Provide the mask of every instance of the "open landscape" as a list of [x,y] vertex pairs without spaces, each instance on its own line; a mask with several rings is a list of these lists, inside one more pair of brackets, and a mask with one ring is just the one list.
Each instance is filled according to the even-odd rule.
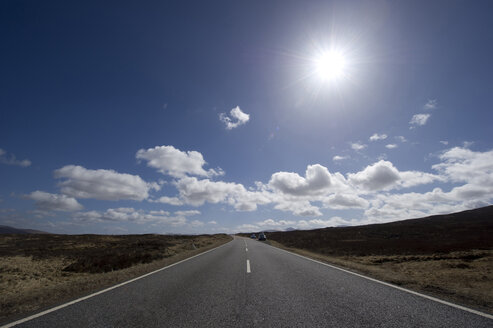
[[69,235],[42,234],[0,234],[0,320],[3,321],[7,318],[13,318],[72,299],[138,276],[218,246],[231,240],[230,236],[223,234],[186,236],[188,235]]
[[493,313],[493,211],[493,205],[483,208],[446,215],[438,215],[425,218],[362,226],[329,228],[303,231],[269,232],[266,236],[271,244],[297,253],[371,276],[400,286],[488,312]]

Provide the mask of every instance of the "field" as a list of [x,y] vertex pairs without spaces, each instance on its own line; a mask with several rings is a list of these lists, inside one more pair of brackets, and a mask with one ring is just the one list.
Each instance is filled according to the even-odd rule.
[[154,235],[126,235],[122,236],[90,235],[17,234],[0,234],[0,317],[0,322],[12,318],[75,298],[135,277],[207,250],[231,240],[230,236],[222,235],[178,236]]
[[493,206],[464,212],[396,222],[363,226],[330,228],[305,231],[273,232],[266,234],[272,245],[280,247],[314,258],[356,271],[388,282],[487,312],[493,313]]

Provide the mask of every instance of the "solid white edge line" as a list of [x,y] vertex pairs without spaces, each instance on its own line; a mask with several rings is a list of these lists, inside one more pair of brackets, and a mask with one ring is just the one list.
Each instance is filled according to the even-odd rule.
[[246,262],[247,266],[247,271],[245,272],[250,273],[251,272],[250,267],[250,262],[247,258]]
[[493,315],[492,315],[472,309],[456,304],[446,301],[414,291],[395,285],[382,281],[351,271],[342,268],[326,263],[301,255],[273,246],[271,246],[277,249],[285,252],[305,259],[310,261],[330,267],[365,279],[385,285],[408,293],[422,297],[427,299],[459,309],[481,316],[491,319],[493,319]]
[[13,327],[20,324],[42,316],[74,304],[85,300],[104,293],[117,288],[133,282],[151,275],[187,261],[210,252],[218,249],[232,242],[234,239],[224,244],[185,259],[148,273],[124,282],[118,284],[105,289],[83,297],[74,300],[38,313],[30,316],[7,324],[0,327],[1,328],[6,328]]

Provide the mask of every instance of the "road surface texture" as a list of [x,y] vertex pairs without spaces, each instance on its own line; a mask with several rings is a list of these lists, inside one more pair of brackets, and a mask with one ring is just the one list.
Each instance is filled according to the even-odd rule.
[[249,327],[475,327],[493,327],[493,319],[443,304],[300,257],[254,240],[236,237],[233,241],[214,250],[130,283],[22,323],[17,327]]

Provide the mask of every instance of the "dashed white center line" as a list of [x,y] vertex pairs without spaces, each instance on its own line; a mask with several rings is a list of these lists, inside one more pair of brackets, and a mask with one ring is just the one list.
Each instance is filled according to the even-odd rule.
[[247,251],[245,252],[248,252],[248,248],[244,249]]
[[247,268],[246,270],[248,270],[245,272],[250,273],[251,272],[250,267],[250,261],[248,260],[246,260]]

